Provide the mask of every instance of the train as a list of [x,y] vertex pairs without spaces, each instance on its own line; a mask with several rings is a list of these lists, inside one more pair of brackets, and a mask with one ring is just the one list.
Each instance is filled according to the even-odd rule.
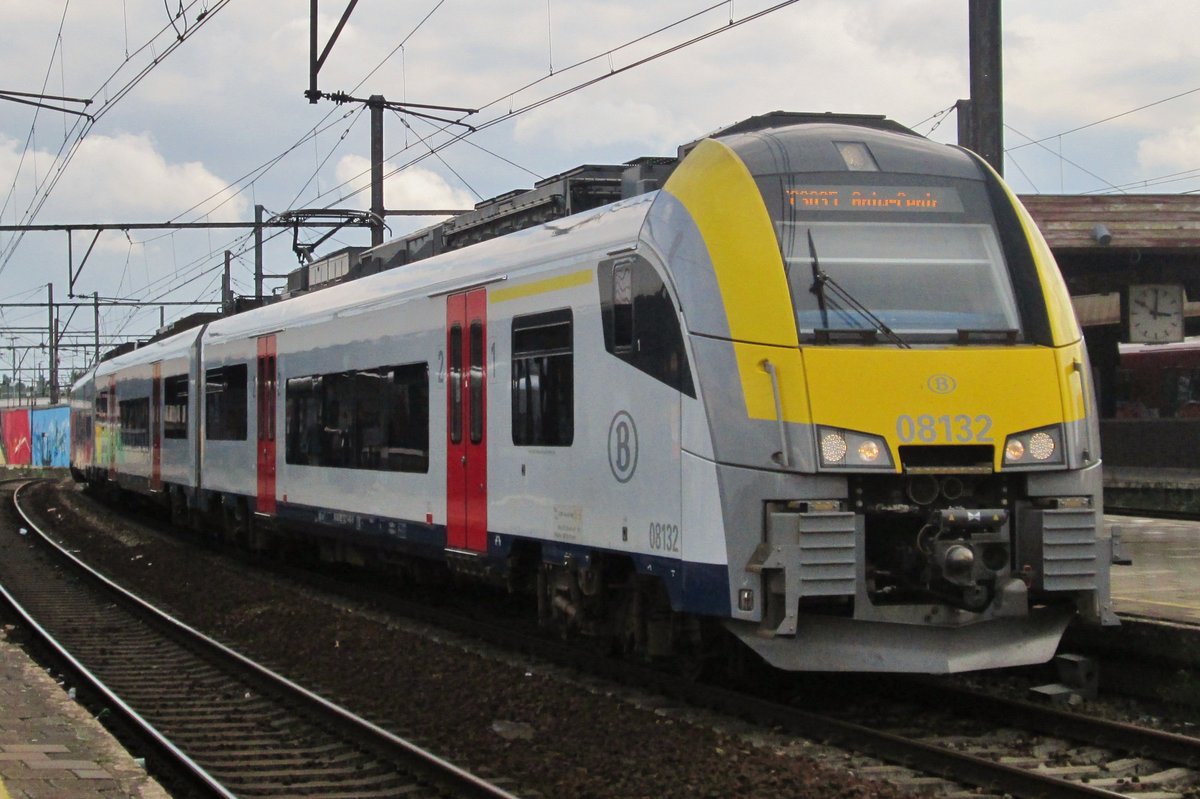
[[1069,622],[1112,626],[1109,581],[1112,542],[1104,527],[1097,411],[1086,349],[1061,274],[1033,221],[1001,178],[973,152],[928,140],[887,119],[820,116],[729,129],[690,143],[662,186],[611,203],[196,327],[99,363],[71,391],[73,472],[92,485],[143,495],[168,508],[177,522],[199,525],[258,550],[307,541],[326,559],[493,582],[535,595],[539,622],[564,634],[601,636],[632,657],[695,660],[729,647],[786,671],[951,673],[1048,661]]

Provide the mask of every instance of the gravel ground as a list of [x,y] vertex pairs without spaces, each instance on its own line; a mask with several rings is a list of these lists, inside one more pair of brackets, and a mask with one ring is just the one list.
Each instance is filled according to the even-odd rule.
[[[71,548],[120,582],[169,609],[188,622],[302,683],[483,776],[511,778],[522,795],[607,798],[728,797],[732,796],[892,798],[911,795],[892,785],[859,779],[836,762],[858,762],[807,744],[761,733],[738,735],[736,722],[715,726],[620,697],[556,675],[556,669],[488,656],[478,647],[455,645],[445,634],[422,634],[414,627],[349,604],[317,599],[309,592],[186,542],[162,536],[101,506],[67,482],[46,501]],[[794,752],[824,752],[816,758]]]

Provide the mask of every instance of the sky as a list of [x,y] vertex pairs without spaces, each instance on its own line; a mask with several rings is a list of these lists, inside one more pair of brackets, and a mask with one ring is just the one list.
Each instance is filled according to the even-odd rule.
[[[479,110],[464,119],[479,130],[454,142],[463,129],[391,112],[384,114],[387,209],[462,208],[586,163],[619,163],[646,155],[673,155],[678,145],[752,115],[776,110],[882,114],[940,142],[956,141],[955,101],[969,96],[968,0],[691,0],[360,0],[320,72],[320,90]],[[369,115],[359,104],[308,103],[309,3],[295,0],[4,0],[0,13],[0,90],[90,98],[94,120],[0,100],[0,225],[185,221],[252,221],[256,203],[270,214],[301,208],[367,208]],[[1003,0],[1004,177],[1021,193],[1200,192],[1200,4],[1183,0]],[[138,336],[218,301],[225,249],[232,249],[234,291],[253,294],[253,246],[239,230],[112,231],[100,235],[73,287],[76,294],[157,303],[202,301],[208,305],[104,306],[99,323],[104,344]],[[46,364],[45,341],[46,308],[3,307],[2,303],[45,303],[50,282],[57,302],[69,301],[67,233],[0,231],[0,376]],[[265,273],[279,276],[297,267],[290,232],[271,237],[264,249]],[[64,346],[93,340],[93,309],[61,307]],[[326,0],[320,4],[319,36],[325,44],[347,1]],[[318,255],[370,241],[364,230],[342,230],[315,251]],[[427,217],[389,217],[390,237],[430,224]],[[63,349],[63,371],[87,366],[91,352]],[[93,236],[77,231],[71,241],[76,269]]]

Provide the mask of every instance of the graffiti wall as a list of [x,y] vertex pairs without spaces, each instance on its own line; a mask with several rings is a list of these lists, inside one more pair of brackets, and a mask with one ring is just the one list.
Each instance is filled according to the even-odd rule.
[[70,452],[70,410],[66,407],[49,408],[32,410],[30,414],[31,450],[31,461],[32,466],[65,468],[69,466]]
[[29,465],[32,461],[30,414],[29,409],[0,411],[0,456],[6,465]]
[[69,466],[70,452],[70,414],[68,406],[33,409],[24,408],[0,411],[0,466],[25,466],[65,468]]

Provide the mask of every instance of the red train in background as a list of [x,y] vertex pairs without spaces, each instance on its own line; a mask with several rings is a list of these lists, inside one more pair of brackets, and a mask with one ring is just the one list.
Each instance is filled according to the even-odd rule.
[[1200,338],[1191,338],[1182,342],[1165,345],[1120,344],[1120,360],[1114,385],[1117,418],[1133,419],[1152,418],[1187,418],[1200,419]]

